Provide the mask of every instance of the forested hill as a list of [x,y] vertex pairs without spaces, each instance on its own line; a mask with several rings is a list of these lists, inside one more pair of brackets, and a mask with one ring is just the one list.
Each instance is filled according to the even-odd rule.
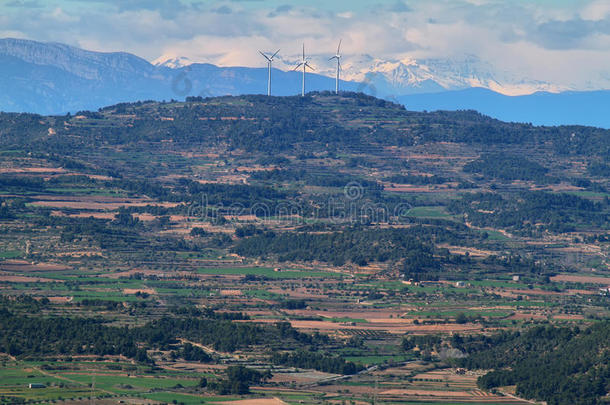
[[517,394],[529,398],[546,401],[552,405],[602,404],[607,402],[602,399],[610,389],[610,323],[606,321],[594,325],[584,330],[577,328],[536,327],[522,333],[506,333],[468,344],[463,347],[471,354],[461,362],[469,368],[496,369],[479,379],[479,385],[486,389],[505,386],[516,385]]
[[186,102],[142,102],[111,106],[96,112],[80,112],[73,116],[46,117],[24,114],[0,114],[0,142],[3,147],[27,147],[34,151],[65,153],[80,149],[146,143],[172,142],[174,147],[191,148],[200,144],[267,153],[286,151],[295,152],[340,151],[346,149],[397,146],[409,146],[432,142],[453,142],[457,143],[506,146],[513,145],[531,145],[542,146],[557,154],[578,154],[601,157],[610,154],[610,131],[588,127],[537,127],[527,124],[505,123],[471,111],[419,113],[405,110],[403,106],[357,93],[347,93],[337,96],[327,93],[312,93],[305,97],[275,97],[253,96],[209,98],[188,98]]

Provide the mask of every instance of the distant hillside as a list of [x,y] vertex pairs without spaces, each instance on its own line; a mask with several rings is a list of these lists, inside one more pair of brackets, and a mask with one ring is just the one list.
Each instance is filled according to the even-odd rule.
[[[61,152],[66,147],[75,148],[73,136],[82,136],[86,141],[83,146],[89,148],[95,145],[123,145],[141,141],[150,142],[169,141],[182,147],[194,147],[199,144],[217,144],[252,152],[274,153],[280,151],[309,153],[326,151],[357,150],[372,152],[372,148],[415,145],[433,142],[444,142],[485,145],[517,145],[544,144],[554,152],[564,155],[576,154],[604,157],[610,153],[610,131],[591,127],[577,126],[539,127],[528,124],[503,122],[473,111],[441,111],[426,113],[409,111],[401,105],[360,93],[343,92],[339,97],[330,92],[313,92],[304,97],[229,96],[212,98],[187,97],[187,103],[151,102],[123,103],[103,108],[98,112],[82,112],[79,117],[50,117],[40,124],[36,115],[18,118],[32,123],[15,125],[16,116],[12,114],[0,114],[0,127],[2,144],[22,147],[27,144],[44,150]],[[49,125],[53,126],[55,137],[48,137]],[[19,131],[23,126],[28,130],[29,136]]]
[[476,110],[482,113],[505,121],[516,122],[529,122],[535,125],[552,125],[572,124],[594,126],[605,128],[610,128],[610,117],[607,112],[610,101],[610,91],[549,93],[537,93],[526,96],[507,96],[482,88],[472,88],[467,90],[403,96],[398,97],[398,101],[404,104],[408,109],[417,111],[452,110]]

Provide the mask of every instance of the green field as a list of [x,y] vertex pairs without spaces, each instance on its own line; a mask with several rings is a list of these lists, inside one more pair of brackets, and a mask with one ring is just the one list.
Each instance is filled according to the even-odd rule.
[[341,274],[330,272],[317,271],[287,270],[282,269],[281,271],[276,272],[273,268],[259,267],[246,267],[242,268],[200,268],[197,272],[201,274],[220,275],[251,275],[277,279],[290,279],[313,278],[338,278],[343,276]]
[[447,213],[443,207],[439,207],[431,206],[430,207],[424,206],[419,207],[414,207],[408,211],[407,215],[417,218],[450,218],[453,216]]
[[[95,383],[97,388],[118,393],[128,393],[153,389],[166,389],[175,387],[181,384],[183,387],[194,386],[198,385],[198,380],[192,379],[181,379],[152,376],[148,377],[134,377],[106,375],[95,375]],[[88,384],[92,382],[92,376],[79,374],[64,374],[61,376],[84,384]]]
[[339,323],[366,323],[370,322],[365,319],[356,318],[342,317],[340,318],[335,317],[331,318],[324,318],[326,319],[332,321],[330,322]]
[[245,291],[245,295],[251,297],[268,300],[278,300],[284,298],[279,294],[262,289],[250,289]]
[[411,359],[409,356],[401,355],[394,356],[390,355],[372,355],[370,356],[346,356],[345,358],[346,360],[366,366],[388,363],[397,363],[406,361]]
[[148,393],[140,395],[141,397],[157,401],[168,403],[173,403],[173,401],[177,401],[177,403],[183,403],[187,405],[211,404],[221,402],[233,401],[240,399],[237,397],[230,397],[200,396],[176,393],[161,392],[157,393]]
[[6,251],[0,252],[0,259],[13,259],[23,257],[23,252],[14,250],[12,251]]
[[510,241],[511,239],[503,233],[498,231],[492,230],[487,230],[485,231],[488,235],[487,239],[491,241],[497,241],[501,242]]

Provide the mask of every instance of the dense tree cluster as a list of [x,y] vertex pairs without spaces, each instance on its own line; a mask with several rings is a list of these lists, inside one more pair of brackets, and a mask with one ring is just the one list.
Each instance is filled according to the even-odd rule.
[[209,319],[177,318],[164,317],[153,321],[144,326],[133,330],[139,340],[144,341],[155,347],[167,348],[176,343],[176,338],[179,337],[202,344],[209,345],[220,351],[231,352],[238,348],[261,343],[273,333],[272,329],[249,323],[235,323],[228,321]]
[[516,180],[533,180],[539,182],[547,182],[551,179],[547,178],[548,169],[537,163],[529,160],[521,156],[514,155],[510,155],[503,153],[489,153],[483,155],[478,159],[465,165],[463,171],[470,173],[478,173],[488,177],[509,181]]
[[610,177],[610,165],[606,163],[598,162],[591,162],[593,163],[589,164],[587,169],[588,173],[592,176],[608,178]]
[[401,184],[421,185],[438,184],[443,184],[449,180],[441,176],[434,175],[430,176],[412,175],[398,174],[397,174],[384,178],[384,181]]
[[610,219],[610,215],[607,211],[607,201],[596,202],[574,195],[563,193],[552,193],[539,191],[531,192],[521,192],[517,198],[508,198],[496,193],[481,193],[464,195],[461,199],[452,201],[448,207],[451,212],[457,214],[465,214],[469,222],[481,227],[512,228],[517,231],[526,233],[539,227],[554,232],[569,232],[574,230],[577,224],[599,227],[606,226]]
[[256,370],[239,365],[235,366],[229,366],[226,371],[226,378],[207,383],[208,388],[215,391],[221,395],[242,395],[250,393],[250,385],[260,383],[269,379],[272,377],[271,373],[268,371],[264,373]]
[[203,363],[207,363],[213,361],[213,358],[201,348],[193,345],[190,343],[185,343],[179,351],[173,351],[171,356],[175,358],[180,357],[187,361],[194,361]]
[[425,257],[427,261],[432,260],[433,249],[430,245],[420,242],[413,231],[400,229],[375,230],[363,229],[346,229],[340,232],[320,233],[305,232],[301,233],[292,232],[284,233],[269,231],[262,234],[241,240],[235,247],[235,252],[244,256],[261,256],[276,255],[280,261],[321,261],[341,265],[349,262],[359,265],[365,265],[370,262],[385,262],[391,260],[399,261],[406,257],[413,261],[418,257]]
[[219,313],[209,310],[194,312],[175,309],[174,313],[183,315],[190,314],[197,317],[164,317],[134,328],[109,326],[101,319],[56,317],[46,318],[16,314],[15,310],[24,311],[27,307],[30,313],[38,311],[41,306],[46,304],[28,297],[18,297],[14,299],[4,298],[0,302],[0,351],[14,356],[38,358],[42,356],[55,355],[93,354],[100,355],[122,355],[143,362],[149,361],[146,351],[151,349],[171,350],[173,357],[179,357],[189,361],[208,362],[213,361],[212,357],[197,345],[212,346],[215,350],[230,352],[253,345],[263,345],[280,350],[293,350],[301,348],[316,348],[329,345],[333,342],[328,336],[317,334],[308,334],[297,331],[287,322],[281,322],[274,325],[263,325],[251,323],[235,322],[229,319],[243,319],[244,315],[237,313]]
[[300,181],[308,185],[324,187],[344,187],[351,183],[355,183],[367,191],[372,192],[382,190],[383,186],[377,182],[353,176],[349,174],[337,172],[331,173],[325,173],[321,172],[317,173],[300,169],[274,169],[276,170],[254,172],[250,174],[250,178],[256,180],[279,182],[287,182]]
[[[287,193],[268,186],[244,185],[220,184],[203,184],[196,182],[183,179],[179,183],[179,187],[184,189],[185,193],[188,195],[187,199],[198,204],[202,204],[204,210],[213,206],[222,206],[226,208],[234,207],[237,211],[231,213],[238,215],[242,215],[247,212],[239,212],[239,207],[250,208],[259,205],[269,208],[270,212],[274,212],[274,208],[288,197]],[[207,215],[213,215],[209,211]],[[247,213],[251,213],[250,209]]]
[[459,347],[469,353],[469,357],[459,360],[463,366],[473,369],[491,369],[495,370],[479,379],[479,385],[485,389],[516,384],[518,396],[546,401],[549,405],[595,405],[605,403],[602,398],[610,391],[610,322],[604,320],[585,329],[548,326],[534,327],[524,332],[504,333],[489,337],[484,336],[460,339]]
[[45,185],[45,181],[41,178],[37,177],[13,176],[2,176],[0,179],[0,187],[3,189],[15,192],[26,192],[30,191],[39,192],[44,190]]
[[331,373],[347,375],[351,375],[361,371],[363,367],[352,362],[346,361],[342,358],[321,353],[298,350],[290,353],[274,353],[271,359],[274,364],[286,366],[310,369]]
[[4,308],[0,308],[0,351],[15,356],[37,356],[53,354],[75,354],[122,355],[132,358],[139,357],[145,359],[147,353],[140,353],[133,335],[127,328],[111,327],[103,325],[101,320],[91,319],[74,319],[59,317],[51,319],[47,318],[35,318],[15,315]]
[[411,335],[403,338],[401,345],[403,350],[408,351],[417,348],[422,351],[440,350],[442,340],[440,336],[432,335]]

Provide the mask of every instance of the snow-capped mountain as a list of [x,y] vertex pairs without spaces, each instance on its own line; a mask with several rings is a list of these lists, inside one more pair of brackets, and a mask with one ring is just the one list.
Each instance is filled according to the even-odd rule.
[[[468,55],[462,58],[442,59],[421,59],[407,58],[399,60],[374,58],[368,55],[350,56],[343,57],[341,76],[343,80],[361,83],[363,90],[384,97],[396,97],[404,95],[460,90],[471,88],[485,88],[506,95],[525,95],[543,91],[555,93],[575,89],[570,86],[554,84],[521,77],[501,70],[473,55]],[[335,65],[324,56],[311,56],[311,63],[319,74],[331,77],[335,76]],[[274,66],[287,71],[298,62],[299,56],[287,57],[280,55]]]
[[[162,57],[152,63],[129,53],[98,53],[61,44],[12,39],[0,39],[0,111],[58,114],[96,109],[121,102],[144,100],[182,100],[188,96],[211,96],[253,94],[265,94],[267,90],[267,67],[263,60],[258,67],[225,67],[204,63],[195,63],[187,58],[172,56]],[[610,128],[610,118],[604,109],[610,102],[610,91],[563,92],[572,89],[584,90],[581,86],[569,86],[537,81],[504,72],[473,56],[456,59],[438,59],[418,60],[407,58],[396,60],[377,59],[367,55],[346,55],[342,60],[341,90],[358,91],[404,104],[409,109],[476,109],[491,116],[511,121],[522,121],[545,125],[566,124],[596,125]],[[296,95],[301,93],[301,73],[292,71],[301,59],[300,55],[280,55],[274,62],[272,94],[276,96]],[[316,70],[307,74],[306,91],[335,90],[335,64],[325,55],[310,57],[310,63]],[[610,76],[599,75],[601,79],[592,78],[591,89],[599,89],[600,83],[610,83]]]
[[195,63],[187,57],[172,57],[162,56],[151,62],[154,66],[161,67],[165,67],[175,69],[183,68],[191,65]]

